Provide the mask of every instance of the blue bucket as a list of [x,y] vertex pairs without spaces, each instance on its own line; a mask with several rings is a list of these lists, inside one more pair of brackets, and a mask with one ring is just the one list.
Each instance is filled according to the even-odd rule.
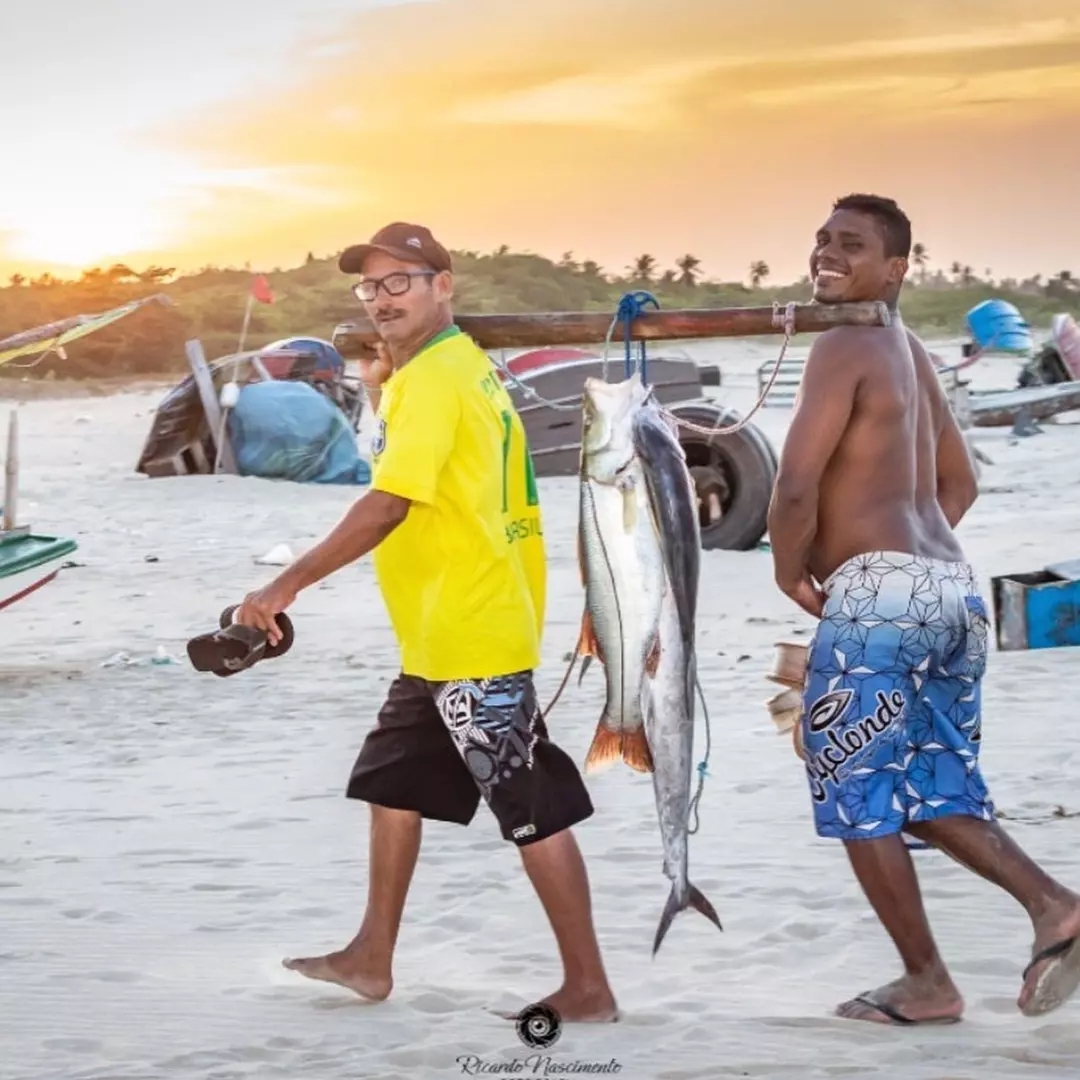
[[983,352],[1028,353],[1033,349],[1033,338],[1028,324],[1014,305],[999,299],[991,299],[977,305],[967,313],[966,320],[974,341]]

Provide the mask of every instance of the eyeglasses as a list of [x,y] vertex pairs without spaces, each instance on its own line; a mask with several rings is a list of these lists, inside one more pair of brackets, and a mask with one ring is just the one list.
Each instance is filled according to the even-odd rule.
[[432,278],[438,275],[435,271],[419,271],[415,272],[394,272],[377,279],[366,279],[352,285],[352,291],[355,296],[362,301],[371,302],[375,300],[380,287],[390,296],[401,296],[410,290],[413,278]]

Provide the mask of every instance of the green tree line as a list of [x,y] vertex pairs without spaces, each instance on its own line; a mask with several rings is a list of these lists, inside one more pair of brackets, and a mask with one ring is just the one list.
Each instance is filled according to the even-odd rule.
[[[72,315],[95,313],[160,291],[172,298],[173,306],[150,304],[130,316],[67,347],[63,358],[53,354],[37,362],[31,356],[0,366],[0,377],[67,378],[136,377],[186,371],[184,341],[198,336],[210,359],[236,350],[252,278],[251,269],[209,267],[179,276],[172,267],[151,266],[139,271],[123,265],[87,270],[76,280],[60,280],[47,274],[29,281],[16,274],[0,291],[0,338]],[[605,310],[614,312],[621,296],[629,290],[648,289],[663,307],[739,307],[810,299],[811,287],[807,276],[787,284],[772,284],[769,266],[760,259],[749,264],[744,283],[705,280],[698,257],[688,253],[666,269],[650,253],[640,255],[620,273],[606,272],[598,263],[566,253],[559,261],[504,246],[491,253],[455,251],[456,311],[463,313]],[[982,300],[997,297],[1013,302],[1034,327],[1046,327],[1052,315],[1065,310],[1080,317],[1080,285],[1069,270],[1044,278],[995,280],[988,269],[981,276],[959,261],[931,274],[926,246],[914,245],[912,267],[901,304],[906,322],[921,334],[963,335],[965,313]],[[337,255],[319,259],[310,253],[302,266],[267,273],[275,303],[254,305],[245,348],[258,348],[282,337],[302,335],[331,339],[335,325],[363,314],[349,289],[350,279],[337,270]]]

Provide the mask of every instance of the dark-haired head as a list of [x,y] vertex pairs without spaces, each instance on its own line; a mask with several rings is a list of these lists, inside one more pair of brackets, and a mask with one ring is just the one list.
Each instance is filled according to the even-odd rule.
[[835,201],[829,218],[818,231],[810,262],[811,278],[814,283],[814,299],[823,303],[832,303],[882,300],[895,306],[907,269],[911,246],[911,222],[894,200],[873,194],[849,194]]

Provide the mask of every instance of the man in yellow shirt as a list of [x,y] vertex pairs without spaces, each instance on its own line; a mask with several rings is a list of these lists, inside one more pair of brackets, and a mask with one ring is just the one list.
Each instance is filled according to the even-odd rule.
[[384,343],[363,372],[377,415],[371,490],[356,502],[330,534],[263,589],[246,597],[236,621],[265,630],[274,644],[281,634],[274,617],[292,603],[298,592],[373,550],[377,577],[401,651],[401,669],[355,762],[346,795],[372,804],[368,907],[359,933],[342,951],[284,963],[310,978],[340,983],[368,999],[382,1000],[391,992],[393,951],[420,843],[422,818],[469,824],[483,796],[507,840],[516,844],[554,932],[564,967],[563,986],[543,1000],[566,1021],[609,1021],[617,1015],[593,928],[587,874],[571,828],[594,812],[586,787],[570,757],[550,740],[537,704],[531,671],[539,664],[545,600],[546,561],[532,461],[521,420],[486,354],[454,325],[451,310],[453,278],[450,256],[426,228],[397,222],[341,255],[340,270],[361,275],[355,288]]

